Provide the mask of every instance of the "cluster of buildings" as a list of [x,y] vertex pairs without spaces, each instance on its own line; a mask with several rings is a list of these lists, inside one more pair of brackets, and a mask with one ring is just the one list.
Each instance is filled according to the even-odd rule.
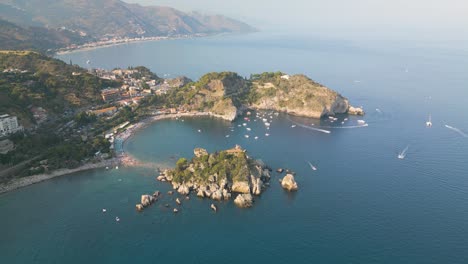
[[[17,117],[15,116],[11,116],[7,114],[2,114],[4,115],[0,115],[0,138],[8,136],[17,132],[23,131],[23,127],[18,124]],[[0,140],[0,154],[6,154],[14,149],[14,144],[11,140],[7,139],[2,139],[4,140]]]
[[14,68],[10,68],[3,70],[3,73],[26,73],[29,71],[25,70],[22,70]]
[[23,131],[23,127],[18,124],[18,121],[16,116],[11,116],[7,114],[2,114],[4,115],[0,115],[0,137],[7,136],[11,134],[13,134],[17,132]]
[[107,103],[113,102],[122,105],[138,104],[141,99],[146,96],[156,94],[158,95],[165,94],[173,87],[165,80],[161,81],[157,79],[148,78],[147,76],[142,76],[138,69],[117,69],[110,71],[99,69],[93,69],[91,72],[100,78],[110,80],[121,80],[124,84],[119,88],[108,88],[101,91],[102,99]]

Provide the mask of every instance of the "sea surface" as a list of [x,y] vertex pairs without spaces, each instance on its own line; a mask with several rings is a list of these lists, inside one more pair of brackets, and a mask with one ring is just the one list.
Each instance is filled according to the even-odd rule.
[[[51,180],[15,191],[0,196],[0,263],[336,263],[468,263],[468,136],[468,54],[460,49],[427,48],[389,45],[361,45],[350,42],[258,33],[257,34],[129,44],[67,54],[58,58],[85,66],[88,59],[93,67],[111,68],[144,65],[162,76],[185,75],[195,80],[206,72],[226,70],[239,72],[243,76],[258,72],[280,70],[291,74],[302,73],[348,97],[352,104],[365,107],[367,127],[358,127],[358,117],[339,116],[337,121],[302,118],[259,112],[272,120],[269,131],[260,120],[247,122],[241,118],[232,123],[210,118],[190,118],[160,121],[141,131],[126,143],[124,150],[143,160],[172,166],[179,157],[192,157],[195,146],[214,151],[232,147],[237,144],[247,149],[250,156],[261,159],[273,168],[289,168],[297,173],[298,193],[286,193],[277,182],[281,175],[273,173],[271,185],[250,209],[238,209],[230,202],[219,202],[217,214],[210,210],[211,201],[193,198],[183,203],[178,214],[172,214],[175,197],[164,194],[171,188],[168,184],[155,181],[156,172],[146,169],[125,168],[84,172]],[[162,190],[163,199],[141,213],[134,211],[141,194]],[[408,146],[405,159],[398,159],[397,154]],[[430,114],[434,127],[424,127]],[[326,130],[331,133],[318,132],[315,128]],[[312,170],[308,162],[317,167],[317,171]]]

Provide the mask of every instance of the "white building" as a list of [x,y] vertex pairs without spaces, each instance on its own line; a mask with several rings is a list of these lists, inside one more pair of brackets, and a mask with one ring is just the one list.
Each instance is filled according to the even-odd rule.
[[23,129],[22,127],[18,125],[17,117],[15,116],[10,116],[7,114],[3,114],[5,115],[0,115],[0,136],[6,136],[17,132],[22,130]]

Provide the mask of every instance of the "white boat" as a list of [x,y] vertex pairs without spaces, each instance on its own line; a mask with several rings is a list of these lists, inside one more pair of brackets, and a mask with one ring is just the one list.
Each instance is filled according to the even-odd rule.
[[256,137],[253,139],[257,140],[258,138],[258,136],[254,136]]
[[117,166],[114,168],[118,170],[120,168]]
[[269,127],[270,125],[270,123],[266,122],[265,121],[265,126]]
[[294,128],[297,126],[295,125],[290,126],[293,128]]
[[248,138],[249,138],[249,135],[246,135],[243,137]]
[[102,209],[102,211],[104,214],[107,210],[106,209]]
[[106,166],[106,170],[109,170],[109,168],[110,167]]
[[366,123],[364,120],[357,120],[357,123],[362,125]]
[[407,149],[408,151],[409,146],[407,146],[403,151],[398,154],[398,159],[404,159],[406,155]]
[[120,218],[119,217],[115,217],[116,222],[119,222],[120,220]]
[[265,118],[262,119],[263,122],[267,122],[268,120]]
[[344,121],[347,121],[348,119],[349,118],[344,118]]
[[252,131],[250,130],[252,129],[247,127],[246,130],[248,131]]
[[426,127],[432,127],[431,115],[429,115],[429,118],[427,122],[426,123]]
[[267,137],[271,134],[266,133],[265,136],[267,136]]
[[228,138],[231,136],[229,135],[224,136],[227,138]]
[[239,127],[241,127],[240,123],[238,126]]
[[241,125],[245,126],[248,124],[244,123]]
[[202,130],[198,129],[198,132],[201,133],[201,131]]

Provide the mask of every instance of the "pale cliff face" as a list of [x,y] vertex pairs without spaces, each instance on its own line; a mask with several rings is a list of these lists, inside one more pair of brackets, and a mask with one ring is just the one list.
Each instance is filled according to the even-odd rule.
[[[217,75],[223,77],[217,78],[213,78],[206,80],[193,99],[192,108],[197,109],[202,109],[224,119],[232,121],[236,118],[239,113],[239,109],[243,107],[266,110],[273,110],[288,113],[293,115],[316,118],[320,118],[324,116],[348,113],[350,106],[348,100],[336,92],[314,81],[303,75],[295,75],[284,78],[279,74],[274,74],[249,81],[246,80],[236,74],[228,73],[222,73]],[[216,73],[211,75],[216,76]]]
[[258,109],[270,109],[295,115],[315,118],[319,118],[325,115],[331,115],[345,113],[348,111],[349,105],[348,100],[334,91],[311,80],[303,75],[294,75],[288,79],[272,78],[270,82],[253,82],[253,89],[258,94],[258,98],[251,106]]

